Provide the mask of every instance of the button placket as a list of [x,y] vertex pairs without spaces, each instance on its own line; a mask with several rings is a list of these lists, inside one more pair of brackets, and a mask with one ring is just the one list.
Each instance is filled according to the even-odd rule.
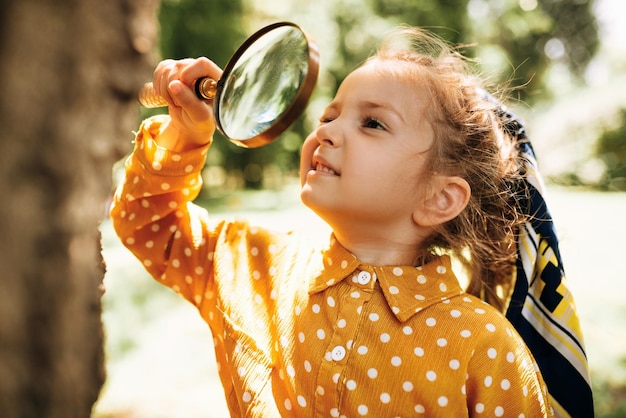
[[[342,292],[342,297],[336,299],[336,306],[338,310],[332,335],[328,342],[325,359],[320,366],[317,382],[327,390],[323,399],[316,395],[315,400],[316,409],[319,401],[327,405],[337,400],[345,383],[346,363],[351,355],[352,344],[361,323],[364,319],[361,312],[364,304],[368,302],[372,295],[372,291],[375,286],[376,276],[371,269],[357,269],[351,276],[337,286],[350,286],[349,290]],[[337,327],[339,323],[343,324]]]

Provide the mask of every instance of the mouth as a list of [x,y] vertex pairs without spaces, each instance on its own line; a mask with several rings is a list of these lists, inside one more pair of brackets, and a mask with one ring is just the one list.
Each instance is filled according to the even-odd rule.
[[325,173],[332,175],[338,175],[338,173],[331,168],[318,162],[313,168],[315,171]]
[[318,173],[322,173],[334,176],[339,176],[340,174],[336,169],[332,167],[330,163],[329,163],[323,158],[319,155],[315,154],[313,158],[311,170],[312,170]]

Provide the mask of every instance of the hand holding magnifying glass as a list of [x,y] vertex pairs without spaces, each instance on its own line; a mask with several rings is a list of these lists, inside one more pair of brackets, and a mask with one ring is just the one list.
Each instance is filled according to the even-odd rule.
[[[280,22],[262,28],[245,41],[229,61],[220,79],[216,81],[209,78],[199,78],[195,84],[195,92],[199,98],[214,101],[215,118],[218,130],[233,143],[246,148],[255,148],[271,142],[287,129],[300,115],[308,103],[317,79],[319,64],[319,53],[316,45],[298,26],[290,22]],[[167,106],[167,102],[154,94],[153,86],[149,82],[140,93],[140,102],[147,107]]]

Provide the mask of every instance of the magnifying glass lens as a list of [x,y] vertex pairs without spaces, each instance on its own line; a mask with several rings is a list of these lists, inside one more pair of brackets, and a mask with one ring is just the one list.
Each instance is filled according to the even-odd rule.
[[222,79],[223,83],[217,110],[221,128],[227,137],[239,140],[243,143],[268,131],[291,107],[299,93],[309,69],[309,49],[306,37],[299,28],[292,26],[282,26],[263,35],[236,60],[232,70]]

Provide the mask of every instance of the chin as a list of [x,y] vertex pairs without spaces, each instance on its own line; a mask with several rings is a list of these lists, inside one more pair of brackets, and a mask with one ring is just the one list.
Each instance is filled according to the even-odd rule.
[[309,186],[305,183],[301,186],[300,194],[300,198],[303,204],[313,210],[315,209],[310,205],[314,202],[313,201],[312,192]]
[[300,198],[303,204],[307,207],[313,212],[320,218],[324,221],[329,224],[329,220],[333,218],[336,213],[336,209],[333,209],[332,202],[325,201],[321,201],[315,197],[315,195],[309,187],[306,184],[302,189],[300,194]]
[[323,207],[323,203],[316,199],[315,193],[313,191],[310,186],[305,183],[302,187],[300,193],[300,198],[303,204],[314,212],[320,217],[320,211]]

